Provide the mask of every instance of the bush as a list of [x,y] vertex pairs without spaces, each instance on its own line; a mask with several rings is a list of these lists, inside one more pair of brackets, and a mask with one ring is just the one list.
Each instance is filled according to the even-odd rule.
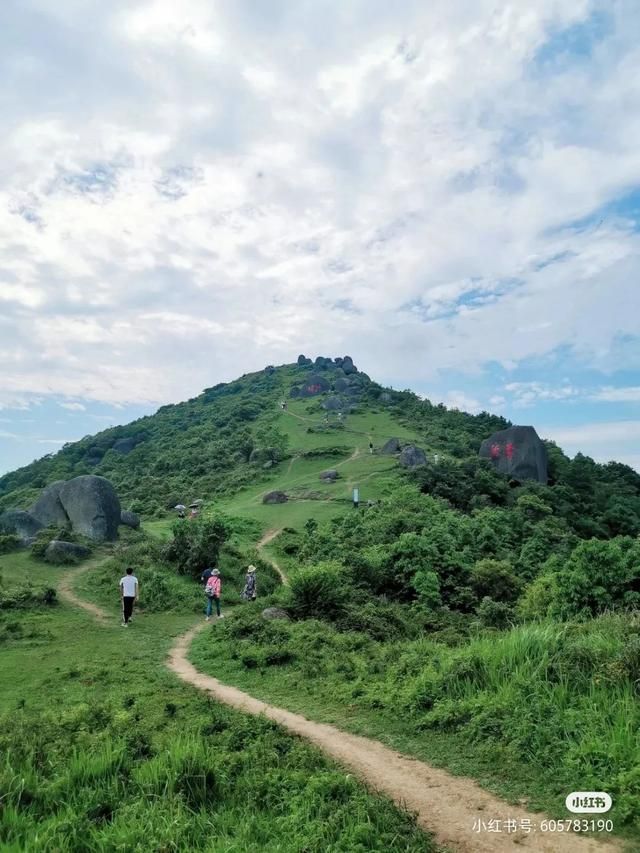
[[221,546],[229,536],[229,529],[226,523],[218,519],[206,519],[188,520],[178,520],[173,526],[173,540],[167,544],[163,550],[163,558],[174,564],[179,574],[190,575],[196,578],[208,567],[216,564]]
[[79,537],[71,531],[69,527],[63,526],[49,526],[39,531],[36,536],[35,540],[31,546],[31,555],[38,559],[43,559],[47,548],[50,542],[54,540],[59,540],[72,543],[78,543]]
[[57,597],[55,588],[43,587],[36,588],[25,584],[0,593],[0,610],[32,609],[34,606],[47,605],[52,605],[57,603]]
[[290,609],[297,618],[304,619],[308,618],[335,619],[344,614],[348,597],[355,595],[345,578],[344,569],[339,563],[332,561],[326,561],[312,566],[306,567],[294,574],[290,581]]
[[0,554],[6,554],[18,549],[21,545],[21,541],[18,536],[11,534],[0,534]]
[[486,595],[476,611],[482,625],[486,627],[502,629],[506,628],[515,621],[514,614],[512,607],[504,602],[496,601]]

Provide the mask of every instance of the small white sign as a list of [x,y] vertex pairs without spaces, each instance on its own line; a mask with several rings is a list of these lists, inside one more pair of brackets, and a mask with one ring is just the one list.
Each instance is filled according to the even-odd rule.
[[573,813],[601,813],[608,812],[612,806],[612,798],[607,792],[591,792],[578,791],[568,794],[565,800],[565,804],[568,810]]

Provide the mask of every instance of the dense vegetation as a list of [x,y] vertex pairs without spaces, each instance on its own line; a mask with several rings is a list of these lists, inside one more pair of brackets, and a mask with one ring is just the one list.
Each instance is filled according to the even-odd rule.
[[[472,416],[376,385],[364,374],[346,374],[338,365],[302,363],[263,371],[209,390],[193,400],[161,409],[156,415],[65,447],[60,453],[0,479],[0,507],[26,506],[45,483],[91,471],[110,477],[126,504],[150,517],[165,518],[173,505],[198,497],[209,502],[200,521],[175,522],[166,544],[131,535],[107,570],[87,588],[87,594],[106,605],[115,580],[126,564],[134,564],[143,585],[143,606],[150,613],[193,613],[202,607],[201,593],[188,582],[216,559],[223,570],[223,606],[238,602],[247,560],[258,565],[260,598],[287,609],[292,622],[266,623],[251,605],[197,639],[193,658],[203,669],[311,716],[338,721],[389,739],[409,751],[457,768],[516,798],[524,793],[554,814],[562,814],[565,793],[577,787],[611,792],[616,826],[637,833],[640,823],[640,746],[638,742],[640,671],[640,475],[623,464],[600,465],[579,453],[573,460],[548,442],[550,484],[509,482],[477,455],[481,441],[509,423],[488,413]],[[372,436],[378,447],[393,434],[420,445],[427,453],[427,465],[403,472],[392,457],[367,453]],[[301,399],[297,388],[311,376],[349,398],[347,418],[326,417],[324,396]],[[276,574],[252,549],[266,525],[285,529],[270,547],[291,578],[289,588],[279,588]],[[277,507],[263,507],[262,494],[272,488],[286,489],[292,500]],[[350,487],[361,483],[374,500],[355,511],[350,506]],[[332,466],[340,473],[334,484],[319,486],[319,473]],[[295,387],[287,415],[277,410]],[[114,445],[127,438],[126,454]]]

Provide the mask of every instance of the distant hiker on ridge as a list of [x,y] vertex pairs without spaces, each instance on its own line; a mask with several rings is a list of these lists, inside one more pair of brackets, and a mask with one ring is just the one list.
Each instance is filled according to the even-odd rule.
[[372,441],[370,441],[369,444],[369,450],[370,454],[373,454],[374,450],[374,446]]
[[255,600],[257,596],[256,573],[256,567],[252,565],[249,565],[245,581],[245,586],[241,594],[243,599],[248,600]]
[[210,620],[214,601],[218,618],[223,618],[220,608],[221,582],[220,577],[220,573],[218,569],[213,569],[209,578],[206,583],[205,592],[207,600],[206,605],[206,621]]
[[138,580],[133,574],[133,568],[130,567],[126,569],[126,575],[122,577],[119,583],[121,595],[123,614],[123,627],[128,627],[130,621],[132,616],[134,603],[137,601],[139,593],[139,584]]

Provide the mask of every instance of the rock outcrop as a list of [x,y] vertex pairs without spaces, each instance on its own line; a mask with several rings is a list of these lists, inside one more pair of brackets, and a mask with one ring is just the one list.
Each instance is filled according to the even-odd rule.
[[18,537],[23,544],[28,544],[43,527],[43,524],[27,511],[19,510],[9,510],[0,515],[0,533],[12,534]]
[[392,455],[400,452],[401,448],[401,444],[399,439],[395,437],[392,437],[384,444],[380,451],[381,455]]
[[326,392],[330,389],[330,385],[326,377],[316,373],[310,375],[308,379],[299,391],[299,396],[304,397],[312,397]]
[[262,612],[262,618],[266,620],[275,620],[277,619],[290,620],[290,616],[284,609],[277,607],[267,607]]
[[48,545],[45,551],[44,558],[47,562],[56,564],[72,562],[78,561],[84,559],[90,555],[90,549],[83,545],[57,540],[52,540]]
[[121,512],[120,523],[133,529],[138,529],[140,526],[140,520],[139,516],[135,513],[129,510],[124,510]]
[[534,480],[546,485],[548,481],[548,457],[546,447],[532,426],[513,426],[504,430],[498,431],[482,442],[479,453],[480,457],[490,460],[496,470],[515,481]]
[[70,523],[60,500],[60,492],[66,481],[61,480],[50,484],[44,489],[37,500],[29,510],[29,513],[40,522],[43,526],[56,525],[65,525]]
[[285,492],[279,491],[273,491],[263,496],[262,503],[265,504],[278,504],[287,502],[289,500]]
[[399,463],[403,466],[409,468],[414,468],[421,465],[425,465],[427,461],[425,453],[423,450],[413,445],[408,445],[400,452]]
[[329,469],[324,471],[319,475],[321,480],[326,482],[330,482],[334,481],[339,478],[339,472],[334,469]]
[[105,478],[93,475],[83,475],[67,482],[60,490],[60,500],[74,531],[95,541],[108,541],[116,539],[121,516],[121,508],[119,499],[111,482]]

